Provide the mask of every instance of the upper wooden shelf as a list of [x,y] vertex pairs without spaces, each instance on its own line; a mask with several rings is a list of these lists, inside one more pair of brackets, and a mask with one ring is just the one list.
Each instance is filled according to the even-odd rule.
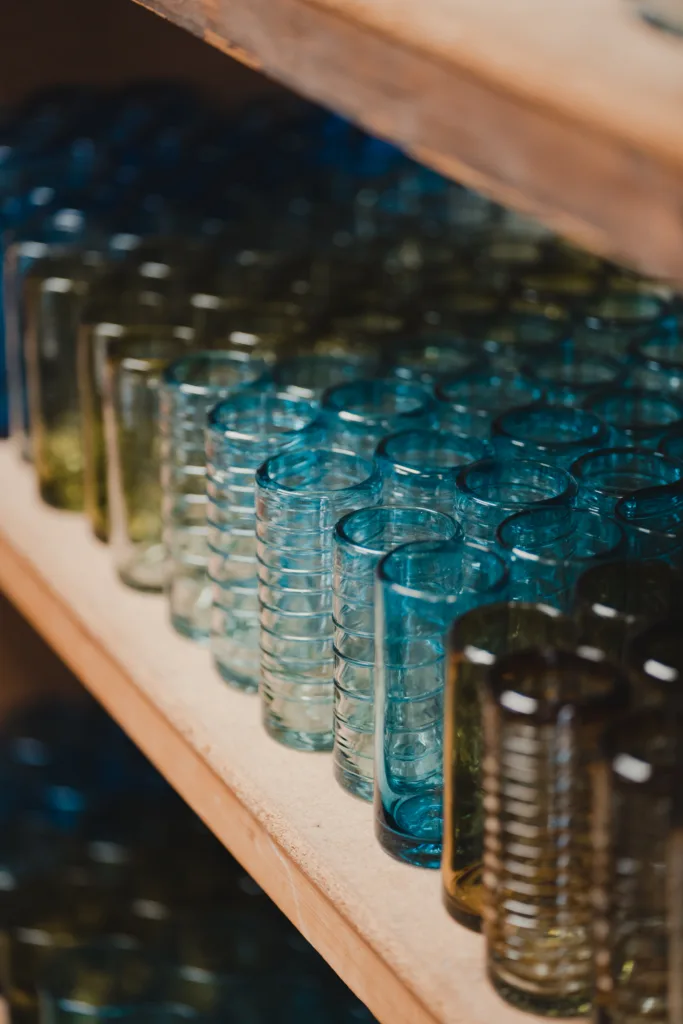
[[213,671],[208,652],[177,636],[169,626],[164,599],[128,590],[115,578],[108,549],[89,535],[83,517],[48,509],[36,497],[32,473],[5,441],[0,447],[0,588],[294,923],[384,1024],[528,1024],[531,1018],[503,1004],[485,979],[482,939],[451,921],[441,904],[439,874],[399,864],[383,853],[373,836],[372,807],[349,796],[334,782],[330,755],[297,753],[278,745],[261,729],[259,699],[231,691]]
[[660,277],[683,280],[683,43],[641,23],[627,0],[271,0],[141,0],[144,5],[295,90],[338,111],[407,149],[422,161],[508,205],[526,211],[586,247]]

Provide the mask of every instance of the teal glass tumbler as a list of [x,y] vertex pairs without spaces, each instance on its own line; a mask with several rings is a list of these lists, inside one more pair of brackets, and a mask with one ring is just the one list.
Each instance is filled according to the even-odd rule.
[[668,431],[661,441],[657,450],[662,454],[668,457],[678,459],[683,461],[683,426]]
[[524,364],[560,351],[569,336],[571,325],[564,311],[557,306],[553,307],[554,316],[541,315],[532,301],[527,300],[527,306],[534,305],[534,312],[510,309],[494,317],[483,339],[483,345],[490,365],[497,373],[518,374]]
[[354,795],[371,800],[373,795],[374,757],[375,600],[375,575],[380,559],[396,547],[414,541],[447,541],[462,537],[462,530],[450,516],[422,507],[380,505],[348,513],[337,523],[334,533],[334,578],[333,585],[335,714],[334,723],[334,772],[340,785]]
[[276,390],[296,397],[320,400],[325,391],[336,386],[371,376],[378,367],[379,359],[367,354],[353,356],[351,353],[341,355],[306,353],[276,363],[272,369],[273,378]]
[[543,404],[539,403],[520,408],[510,409],[499,416],[492,425],[492,442],[495,453],[500,458],[529,458],[569,469],[574,461],[588,451],[605,447],[608,442],[608,430],[597,416],[585,410]]
[[441,861],[443,830],[443,722],[447,632],[456,618],[475,607],[506,599],[507,569],[502,558],[481,545],[457,540],[438,543],[418,542],[404,545],[387,554],[379,563],[376,586],[375,759],[375,832],[384,850],[397,859],[421,867],[437,869]]
[[322,401],[322,421],[326,430],[327,442],[333,447],[346,448],[363,456],[371,457],[382,438],[388,434],[413,427],[428,427],[433,425],[435,406],[434,400],[423,386],[417,383],[396,380],[364,379],[330,388],[324,395]]
[[237,352],[211,351],[190,354],[174,362],[164,373],[160,402],[162,506],[163,540],[170,561],[167,586],[172,624],[177,631],[188,638],[209,642],[212,592],[208,574],[209,561],[205,456],[205,434],[208,412],[215,404],[235,391],[248,386],[268,386],[269,377],[264,363]]
[[590,510],[547,506],[527,510],[514,514],[503,521],[497,531],[498,544],[509,565],[511,599],[532,603],[543,603],[568,613],[573,606],[574,590],[579,575],[594,564],[623,557],[627,554],[626,533],[617,522]]
[[631,354],[633,362],[630,373],[630,379],[637,385],[643,388],[669,392],[681,398],[683,394],[683,341],[676,331],[662,331],[639,341],[633,346]]
[[613,515],[620,499],[634,494],[643,489],[665,487],[683,480],[683,464],[658,453],[631,447],[605,448],[588,453],[572,464],[570,471],[578,486],[577,506],[594,510],[606,515]]
[[643,388],[630,387],[601,393],[588,400],[586,407],[604,421],[610,432],[612,447],[631,446],[645,448],[656,448],[670,429],[683,424],[683,403],[672,395]]
[[485,362],[485,354],[477,343],[456,333],[433,331],[421,331],[416,335],[395,341],[391,347],[392,366],[389,372],[391,376],[401,380],[419,382],[431,388],[439,376],[446,374],[458,374],[471,370]]
[[525,509],[543,505],[570,506],[576,494],[576,486],[570,474],[564,469],[534,460],[522,459],[485,459],[461,469],[457,475],[455,510],[457,519],[462,523],[467,538],[494,544],[498,527],[508,516]]
[[337,522],[346,512],[380,503],[381,477],[372,462],[343,449],[326,449],[287,452],[268,459],[256,472],[256,520],[261,662],[260,692],[264,725],[269,734],[285,745],[304,750],[331,750],[333,745],[334,718],[333,534]]
[[375,457],[382,479],[383,501],[388,504],[422,505],[452,515],[455,505],[455,484],[457,472],[461,467],[484,458],[488,454],[483,441],[443,430],[429,429],[413,429],[389,435],[380,442]]
[[574,342],[583,347],[588,347],[601,354],[621,359],[627,356],[636,340],[649,334],[663,326],[668,310],[666,303],[655,295],[616,291],[590,300],[584,304],[573,331]]
[[504,374],[486,370],[441,377],[436,383],[435,394],[437,401],[437,421],[441,429],[454,431],[461,434],[486,440],[490,437],[492,423],[498,415],[510,408],[528,405],[543,398],[542,387],[519,374]]
[[208,572],[213,588],[210,646],[215,667],[225,680],[239,689],[255,692],[258,688],[259,668],[259,618],[255,523],[255,474],[260,465],[272,455],[306,445],[311,447],[322,441],[322,432],[314,427],[319,406],[313,401],[252,388],[236,393],[218,404],[209,412],[206,436],[206,485],[208,501],[207,518],[209,555]]
[[618,360],[576,347],[571,345],[552,353],[535,355],[533,362],[525,364],[522,371],[527,378],[536,382],[542,388],[547,402],[553,405],[562,405],[574,408],[580,408],[595,395],[622,383],[626,376],[626,368]]
[[683,568],[683,480],[669,486],[644,489],[623,498],[616,504],[615,517],[627,530],[629,549],[633,558],[662,559],[679,568]]

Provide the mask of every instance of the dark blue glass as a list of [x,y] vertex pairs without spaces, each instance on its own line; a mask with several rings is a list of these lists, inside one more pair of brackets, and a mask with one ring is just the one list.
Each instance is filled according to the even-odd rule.
[[608,432],[603,422],[595,415],[585,410],[541,404],[527,406],[509,410],[498,417],[492,425],[493,448],[499,458],[527,458],[549,463],[568,469],[575,460],[588,451],[606,446],[608,439]]
[[384,436],[402,429],[432,426],[436,404],[428,393],[419,383],[402,381],[366,379],[333,387],[324,394],[322,401],[322,419],[330,445],[347,448],[361,455],[372,456],[378,444]]
[[576,495],[576,485],[568,472],[558,467],[528,459],[485,459],[461,469],[458,474],[455,506],[456,517],[462,524],[467,538],[491,543],[495,541],[497,528],[504,519],[516,512],[539,505],[569,506]]
[[607,515],[612,515],[619,499],[646,488],[664,487],[683,480],[683,464],[658,453],[636,448],[622,447],[604,449],[586,454],[572,464],[570,471],[578,486],[578,492],[576,502],[578,506],[595,510]]
[[535,354],[533,361],[526,363],[522,371],[530,380],[535,380],[542,389],[548,402],[573,407],[580,407],[594,395],[619,384],[625,379],[626,369],[618,360],[571,345],[548,354]]
[[438,423],[441,428],[485,440],[489,438],[493,421],[500,414],[510,408],[525,405],[539,400],[544,396],[541,387],[519,374],[504,374],[488,371],[471,371],[467,373],[442,377],[437,382],[435,390]]
[[610,429],[610,442],[612,446],[628,445],[655,449],[669,429],[683,424],[683,403],[670,394],[659,393],[643,388],[627,388],[606,391],[587,400],[586,407],[602,419]]
[[422,867],[439,868],[441,858],[443,825],[443,711],[447,632],[455,619],[473,608],[506,598],[507,572],[503,559],[480,545],[456,540],[437,543],[428,541],[405,544],[385,556],[379,564],[376,587],[377,614],[375,696],[375,830],[382,847],[395,858]]
[[485,457],[487,453],[484,442],[447,431],[414,429],[389,435],[380,442],[375,457],[382,479],[383,501],[389,504],[421,505],[450,514],[454,511],[457,469]]

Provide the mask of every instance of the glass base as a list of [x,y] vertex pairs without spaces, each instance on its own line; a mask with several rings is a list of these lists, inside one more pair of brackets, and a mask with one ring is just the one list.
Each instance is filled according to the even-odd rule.
[[[375,821],[375,833],[384,851],[401,862],[428,869],[438,870],[441,866],[442,844],[441,839],[410,834],[396,827],[397,823],[390,821],[383,807],[379,806],[376,810]],[[425,801],[426,797],[417,796],[404,801],[403,807],[408,803],[414,804]],[[416,806],[408,810],[417,810]]]
[[208,646],[210,641],[210,635],[208,631],[200,629],[192,620],[182,616],[171,614],[171,623],[173,627],[180,635],[204,646]]
[[39,491],[42,501],[46,504],[57,509],[74,512],[84,512],[84,502],[83,489],[79,482],[73,483],[68,480],[52,479],[54,480],[40,480],[39,485]]
[[334,761],[334,775],[337,782],[345,791],[354,796],[366,801],[373,801],[374,787],[373,780],[346,769],[343,764],[336,760]]
[[263,724],[266,731],[271,737],[281,744],[300,751],[323,752],[330,752],[333,748],[334,737],[332,732],[326,733],[308,733],[294,730],[283,725],[266,713],[263,716]]
[[532,993],[524,989],[518,988],[501,977],[497,968],[489,963],[488,970],[488,976],[491,983],[503,1000],[519,1009],[545,1017],[557,1018],[585,1017],[591,1013],[591,1002],[590,993],[584,992],[569,996],[563,995],[553,995],[545,993]]
[[258,692],[258,681],[252,677],[241,673],[223,664],[217,658],[213,658],[213,664],[221,678],[232,687],[246,693],[254,694]]
[[[477,912],[469,905],[461,900],[444,888],[443,891],[443,904],[451,917],[469,930],[478,933],[482,931],[482,921],[481,914]],[[464,874],[468,875],[472,872],[476,872],[479,876],[481,873],[481,866],[477,866]],[[458,880],[458,884],[462,884],[463,878],[462,874]]]

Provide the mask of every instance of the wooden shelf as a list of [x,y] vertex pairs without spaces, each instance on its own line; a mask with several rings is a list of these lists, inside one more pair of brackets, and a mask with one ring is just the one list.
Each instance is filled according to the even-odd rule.
[[513,207],[527,211],[587,248],[632,264],[650,274],[683,282],[683,43],[641,23],[628,0],[413,0],[141,0],[143,5],[297,91],[336,110],[412,152],[417,158]]
[[522,1024],[531,1018],[502,1004],[485,979],[482,940],[451,921],[440,903],[440,875],[398,864],[383,853],[373,837],[372,807],[345,794],[333,780],[330,755],[290,752],[273,741],[261,729],[258,699],[231,691],[213,671],[208,652],[177,636],[168,625],[164,599],[131,591],[120,584],[113,573],[107,548],[89,535],[82,517],[45,508],[36,498],[32,474],[6,442],[0,444],[0,587],[23,614],[352,989],[385,1024]]

